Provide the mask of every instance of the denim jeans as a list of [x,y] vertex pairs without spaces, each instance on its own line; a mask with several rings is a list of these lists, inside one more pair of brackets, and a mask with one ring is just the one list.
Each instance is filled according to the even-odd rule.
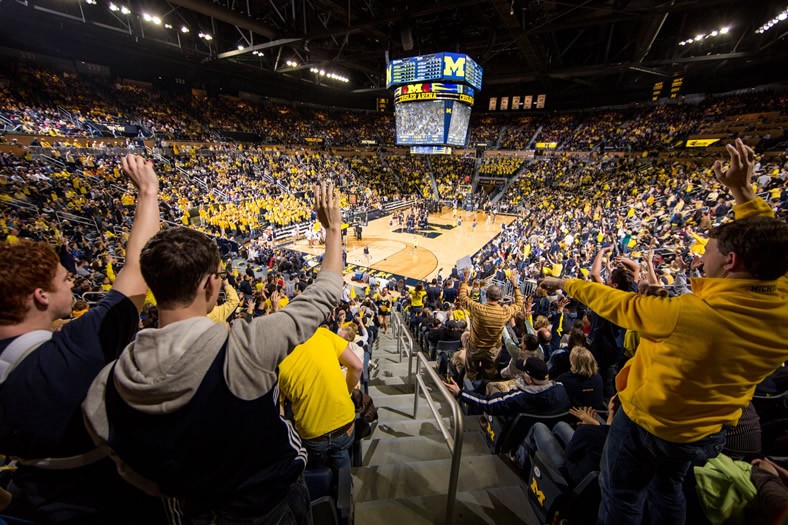
[[310,464],[314,461],[328,465],[335,474],[343,467],[351,468],[351,463],[348,450],[354,441],[354,430],[349,433],[343,433],[340,437],[326,440],[304,440],[302,441],[309,454]]
[[309,492],[302,474],[290,487],[288,492],[279,504],[269,511],[266,515],[255,518],[238,518],[219,513],[215,513],[190,519],[186,518],[181,522],[191,525],[313,525]]
[[616,413],[602,454],[600,484],[602,498],[597,520],[597,524],[641,524],[645,502],[649,504],[650,523],[655,524],[684,525],[685,521],[686,503],[682,489],[685,475],[693,464],[702,464],[720,453],[725,443],[725,429],[693,443],[675,443],[666,441],[651,434],[628,418],[623,409]]

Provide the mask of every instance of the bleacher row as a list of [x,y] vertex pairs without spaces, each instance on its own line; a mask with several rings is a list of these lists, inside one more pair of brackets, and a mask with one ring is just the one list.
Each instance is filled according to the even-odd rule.
[[[234,135],[247,141],[290,145],[361,146],[364,140],[376,146],[390,146],[395,144],[393,116],[374,112],[326,110],[304,106],[263,105],[229,96],[208,97],[203,91],[186,94],[167,93],[140,82],[117,79],[110,81],[50,71],[19,63],[5,63],[0,71],[0,120],[4,132],[56,136],[120,138],[135,136],[168,140],[179,139],[219,142],[232,141]],[[483,143],[492,148],[513,149],[533,149],[536,142],[556,143],[556,149],[566,151],[660,151],[680,149],[687,138],[713,135],[722,140],[740,137],[767,149],[777,148],[784,141],[786,117],[773,109],[785,107],[785,95],[776,91],[706,97],[701,102],[638,106],[625,109],[538,114],[533,116],[473,113],[469,144]]]

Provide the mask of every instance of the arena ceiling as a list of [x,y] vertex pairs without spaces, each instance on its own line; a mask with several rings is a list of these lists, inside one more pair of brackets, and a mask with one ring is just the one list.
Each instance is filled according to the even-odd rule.
[[[785,12],[788,2],[767,0],[587,0],[583,1],[523,0],[344,0],[19,0],[0,0],[0,45],[109,65],[115,74],[135,77],[161,75],[177,76],[193,86],[210,86],[335,105],[373,108],[371,100],[385,94],[385,63],[390,59],[442,51],[465,52],[485,68],[482,96],[548,94],[548,107],[600,105],[633,100],[649,100],[653,83],[684,77],[684,92],[717,92],[785,80],[788,21],[782,21],[763,33],[755,32],[763,24]],[[328,78],[330,73],[348,80]]]

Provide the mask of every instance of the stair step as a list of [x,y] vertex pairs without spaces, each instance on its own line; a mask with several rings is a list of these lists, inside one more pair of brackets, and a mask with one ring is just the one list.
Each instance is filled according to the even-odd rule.
[[[371,439],[378,439],[388,437],[411,437],[415,436],[440,435],[440,431],[434,418],[429,417],[421,419],[406,419],[394,421],[378,422],[372,432]],[[450,425],[450,418],[442,418],[448,427]]]
[[389,385],[383,384],[379,384],[376,386],[370,386],[368,392],[377,405],[378,401],[382,402],[388,396],[394,396],[404,394],[410,394],[411,400],[415,389],[414,385],[404,384]]
[[[388,422],[405,420],[433,418],[433,414],[426,402],[422,398],[414,418],[413,410],[412,397],[411,402],[401,407],[394,407],[380,406],[376,403],[379,420],[379,422]],[[444,417],[452,416],[450,407],[438,405],[438,410],[439,414]]]
[[[447,490],[451,463],[450,458],[401,464],[387,464],[353,469],[353,500],[357,502],[445,494]],[[501,458],[491,455],[485,456],[473,456],[461,459],[458,484],[458,491],[472,491],[511,485],[518,485],[522,483],[521,479]]]
[[[540,523],[529,503],[524,488],[520,486],[507,486],[488,489],[457,492],[454,515],[454,523],[460,525],[488,524],[493,525],[512,525],[517,524],[536,525]],[[425,525],[445,522],[446,495],[434,495],[397,499],[370,501],[354,504],[355,523],[362,524]]]
[[[363,466],[390,464],[396,464],[445,458],[452,458],[442,434],[432,434],[424,436],[378,438],[362,441],[362,450]],[[485,439],[480,432],[464,432],[462,452],[463,457],[491,455]]]
[[375,377],[370,377],[369,382],[370,387],[374,386],[389,385],[408,385],[407,378],[400,376],[394,376],[390,377],[382,375],[379,375]]
[[[402,409],[413,410],[414,398],[414,393],[409,393],[395,394],[381,397],[375,403],[378,408],[383,407]],[[419,402],[420,406],[424,401],[423,395]]]

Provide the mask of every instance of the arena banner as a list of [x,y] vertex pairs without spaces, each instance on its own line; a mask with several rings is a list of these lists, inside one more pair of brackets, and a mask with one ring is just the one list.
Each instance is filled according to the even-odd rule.
[[722,139],[718,138],[712,138],[710,139],[693,139],[687,140],[685,147],[707,147]]
[[473,106],[474,100],[474,91],[471,87],[460,84],[433,82],[435,83],[421,83],[402,86],[395,89],[394,94],[394,100],[395,104],[418,101],[431,100],[457,100]]
[[553,149],[557,148],[557,142],[537,142],[535,146],[538,149]]

